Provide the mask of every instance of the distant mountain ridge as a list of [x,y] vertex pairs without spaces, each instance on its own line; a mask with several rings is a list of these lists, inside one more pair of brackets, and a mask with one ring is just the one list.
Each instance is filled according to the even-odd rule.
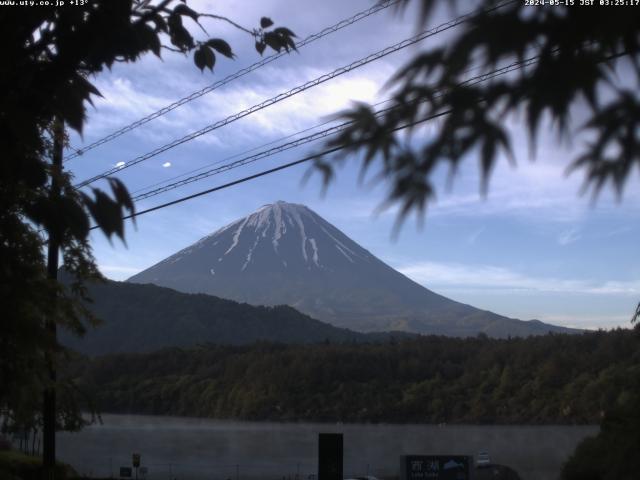
[[91,356],[107,354],[131,352],[149,352],[167,347],[191,347],[208,343],[215,344],[240,345],[263,341],[293,344],[316,343],[327,341],[334,343],[379,341],[387,339],[387,334],[364,334],[332,326],[309,317],[288,306],[257,307],[203,294],[186,294],[162,287],[109,281],[105,283],[90,285],[89,292],[93,302],[89,307],[102,322],[96,329],[90,328],[84,337],[77,337],[64,330],[60,331],[61,343],[77,351]]
[[365,332],[394,330],[424,334],[463,336],[475,335],[481,332],[494,337],[521,336],[551,332],[570,333],[579,331],[532,321],[515,320],[454,301],[428,290],[387,265],[307,207],[280,201],[262,207],[255,212],[224,227],[129,279],[133,283],[151,283],[188,293],[204,293],[254,305],[289,305],[306,314],[335,326]]

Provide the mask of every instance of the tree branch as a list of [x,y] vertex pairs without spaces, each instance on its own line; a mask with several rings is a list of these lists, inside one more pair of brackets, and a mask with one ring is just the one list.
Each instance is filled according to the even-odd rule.
[[184,54],[186,55],[187,52],[181,50],[176,48],[165,45],[161,45],[161,49],[162,48],[169,50],[173,52]]
[[248,29],[238,24],[230,19],[226,17],[212,14],[199,14],[200,17],[204,17],[213,18],[213,19],[225,21],[237,28],[253,36],[255,35],[254,31]]
[[165,9],[166,6],[174,0],[164,0],[156,6],[151,7],[148,11],[143,14],[141,14],[139,19],[135,22],[136,24],[143,23],[150,19],[154,15]]

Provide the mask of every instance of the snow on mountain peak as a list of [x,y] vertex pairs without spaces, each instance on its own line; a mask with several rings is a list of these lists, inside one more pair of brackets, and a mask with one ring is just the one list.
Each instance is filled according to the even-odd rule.
[[[256,250],[261,248],[261,255],[265,256],[264,243],[270,243],[270,255],[282,258],[280,264],[285,268],[296,263],[295,256],[309,268],[326,268],[322,261],[327,259],[327,255],[334,258],[328,263],[335,263],[336,254],[344,261],[352,264],[359,260],[369,261],[370,256],[334,227],[304,205],[289,203],[282,200],[263,206],[253,213],[220,229],[206,238],[213,242],[214,237],[219,242],[221,234],[230,238],[217,261],[225,261],[228,256],[242,248],[243,260],[239,270],[245,271],[255,259]],[[282,247],[285,241],[287,245],[284,252]]]
[[370,263],[374,257],[321,217],[304,205],[289,203],[282,200],[263,206],[254,212],[221,228],[159,263],[182,265],[178,268],[185,268],[192,263],[205,265],[209,276],[228,275],[231,271],[250,274],[269,269],[290,274],[292,270],[334,271],[352,267],[356,263],[363,262]]
[[[318,219],[314,218],[315,214],[305,206],[297,204],[293,204],[283,201],[278,201],[272,204],[265,205],[239,222],[232,224],[235,228],[231,244],[222,256],[229,254],[238,246],[240,237],[244,233],[249,233],[255,238],[246,255],[246,259],[241,270],[245,270],[251,261],[254,251],[263,239],[270,241],[275,254],[280,255],[279,247],[284,236],[289,232],[289,236],[295,232],[299,242],[298,250],[306,264],[311,262],[317,267],[321,267],[318,245],[315,239],[308,236],[305,224],[318,224]],[[225,227],[221,232],[230,227]],[[282,263],[286,266],[286,261]]]

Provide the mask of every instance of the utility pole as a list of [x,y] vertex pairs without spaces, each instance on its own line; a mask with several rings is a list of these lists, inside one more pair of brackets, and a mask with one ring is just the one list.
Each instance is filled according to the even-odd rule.
[[[56,370],[55,359],[52,354],[48,353],[46,359],[50,384],[45,388],[43,396],[43,461],[44,479],[49,480],[55,480],[55,469],[56,447],[55,441],[56,421]],[[50,197],[52,201],[58,200],[61,193],[60,179],[62,174],[64,130],[63,120],[55,117],[53,125],[53,146]],[[58,273],[60,240],[56,232],[49,230],[48,236],[47,277],[56,282]],[[51,341],[55,343],[57,339],[55,318],[46,318],[45,326],[51,337]],[[53,312],[57,298],[52,298]]]

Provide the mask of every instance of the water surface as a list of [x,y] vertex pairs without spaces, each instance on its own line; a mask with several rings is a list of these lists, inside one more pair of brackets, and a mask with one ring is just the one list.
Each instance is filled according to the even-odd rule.
[[399,456],[405,454],[455,454],[474,455],[481,451],[488,451],[493,462],[508,465],[517,470],[524,480],[546,480],[556,478],[563,464],[580,440],[597,432],[597,426],[520,426],[344,424],[286,423],[226,421],[192,418],[103,414],[103,425],[93,425],[78,433],[58,433],[58,458],[71,464],[81,473],[100,477],[118,476],[120,466],[131,466],[131,453],[141,453],[142,465],[148,469],[147,480],[201,479],[222,480],[270,479],[275,480],[312,480],[317,473],[317,434],[323,432],[344,433],[344,477],[370,474],[380,477],[396,477],[399,473]]

